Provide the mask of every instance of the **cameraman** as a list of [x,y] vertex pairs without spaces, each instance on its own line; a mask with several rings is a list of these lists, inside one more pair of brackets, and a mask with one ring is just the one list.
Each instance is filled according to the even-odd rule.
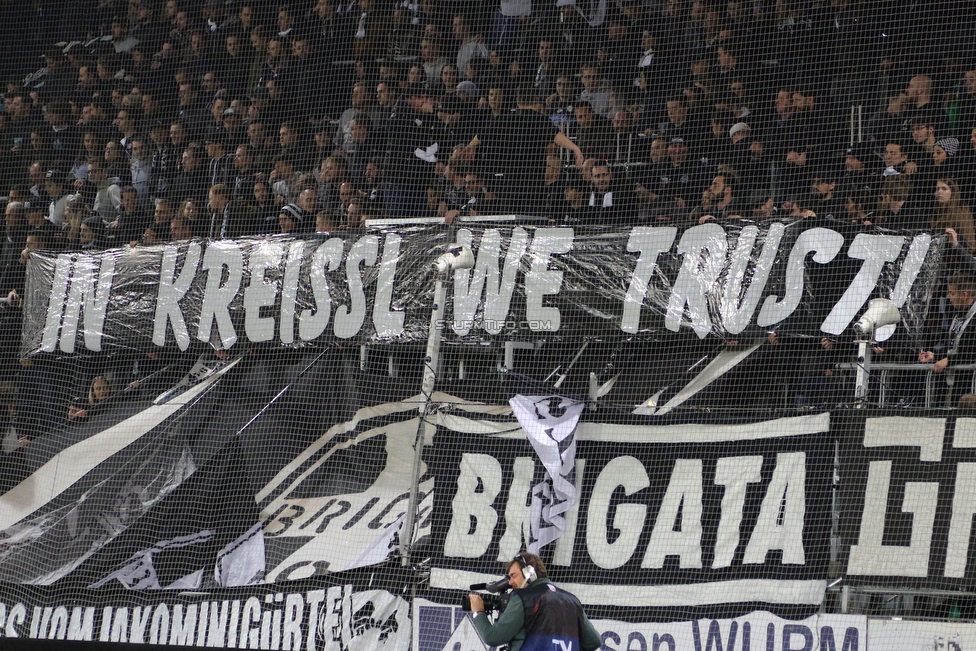
[[508,643],[511,651],[542,649],[551,650],[556,640],[572,643],[570,648],[593,651],[601,647],[601,637],[587,618],[579,601],[574,595],[558,588],[548,580],[545,565],[536,554],[521,553],[508,566],[509,585],[514,589],[507,606],[493,626],[486,614],[482,597],[473,593],[469,595],[474,624],[486,646],[497,646]]

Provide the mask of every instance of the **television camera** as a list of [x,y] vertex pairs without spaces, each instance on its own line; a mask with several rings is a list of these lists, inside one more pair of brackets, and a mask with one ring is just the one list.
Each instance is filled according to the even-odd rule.
[[[485,611],[487,613],[495,611],[502,612],[507,607],[509,599],[508,592],[510,588],[508,576],[493,583],[485,583],[471,584],[469,587],[471,591],[478,592],[484,592],[481,596],[484,603]],[[462,598],[461,603],[463,612],[471,612],[470,594],[465,594]]]

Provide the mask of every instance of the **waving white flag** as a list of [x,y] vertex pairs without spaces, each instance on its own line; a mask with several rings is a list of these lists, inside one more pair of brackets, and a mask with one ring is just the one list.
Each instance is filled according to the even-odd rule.
[[536,554],[541,548],[560,537],[565,531],[565,513],[571,509],[576,500],[575,461],[576,447],[574,433],[585,404],[557,396],[526,396],[518,395],[509,401],[514,413],[546,470],[546,479],[533,487],[530,515],[530,543],[527,550]]

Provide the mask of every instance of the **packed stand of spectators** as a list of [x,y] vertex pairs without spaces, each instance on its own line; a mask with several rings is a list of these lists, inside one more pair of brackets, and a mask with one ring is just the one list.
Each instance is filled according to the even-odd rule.
[[[8,77],[0,121],[0,177],[7,191],[6,236],[0,256],[1,293],[13,310],[23,295],[24,261],[31,248],[95,250],[184,239],[325,233],[358,228],[369,218],[457,218],[503,213],[568,225],[695,224],[710,221],[824,218],[853,227],[951,230],[961,266],[969,263],[976,239],[970,206],[976,197],[976,61],[968,59],[976,14],[953,2],[914,3],[896,0],[485,0],[308,0],[283,4],[227,0],[42,1],[10,15],[5,31],[30,35],[4,64]],[[869,85],[876,104],[859,114],[854,141],[850,107],[838,90],[852,84]],[[5,316],[3,359],[16,348],[17,317]],[[15,69],[40,54],[43,67]]]

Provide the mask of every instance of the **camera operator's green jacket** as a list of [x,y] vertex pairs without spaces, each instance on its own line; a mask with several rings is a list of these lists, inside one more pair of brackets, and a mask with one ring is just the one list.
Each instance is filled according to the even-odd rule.
[[[508,644],[511,651],[519,651],[525,641],[524,616],[523,604],[518,591],[514,591],[505,609],[499,617],[497,622],[493,626],[485,612],[480,612],[474,615],[473,621],[478,632],[485,644],[491,647]],[[584,630],[580,643],[583,651],[594,651],[600,648],[602,643],[600,635],[584,613]],[[539,578],[532,582],[532,586],[551,583],[547,579]]]

